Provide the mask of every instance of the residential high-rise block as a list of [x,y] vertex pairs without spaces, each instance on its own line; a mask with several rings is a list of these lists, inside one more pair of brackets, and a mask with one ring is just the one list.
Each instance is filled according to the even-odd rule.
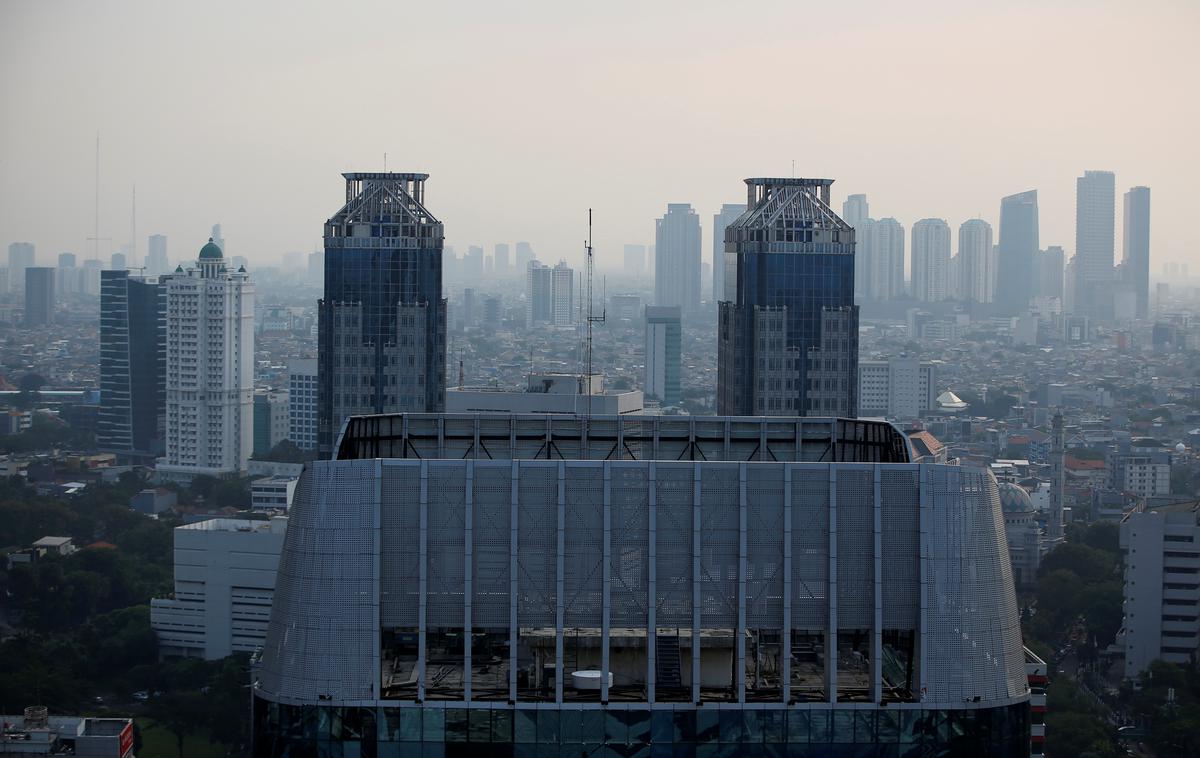
[[318,385],[318,361],[314,359],[297,359],[288,362],[288,439],[300,449],[308,451],[317,449]]
[[552,269],[536,260],[529,262],[526,272],[526,322],[529,327],[538,324],[551,323],[553,318]]
[[726,227],[747,210],[745,204],[723,204],[720,212],[714,214],[713,220],[712,243],[712,299],[713,307],[726,298],[725,284],[728,265],[725,252],[724,233]]
[[623,271],[626,276],[633,278],[639,278],[644,275],[646,266],[646,245],[625,244],[623,251]]
[[1123,260],[1122,264],[1127,284],[1133,287],[1135,293],[1137,318],[1144,319],[1148,317],[1149,305],[1150,235],[1150,187],[1138,186],[1130,189],[1124,196],[1123,231]]
[[1048,246],[1040,255],[1037,293],[1043,296],[1057,298],[1062,301],[1065,295],[1064,286],[1065,252],[1061,246]]
[[847,197],[843,204],[843,212],[842,217],[845,222],[857,230],[859,223],[870,218],[868,198],[865,194],[852,194]]
[[9,245],[8,252],[8,267],[10,292],[24,295],[25,289],[25,270],[35,265],[35,244],[26,242],[14,242]]
[[289,429],[289,401],[288,390],[277,391],[262,389],[255,391],[253,399],[253,454],[257,456],[269,453],[275,446],[288,439]]
[[681,309],[677,306],[647,306],[645,310],[645,372],[644,397],[657,399],[664,407],[678,405],[680,398],[681,344]]
[[856,416],[858,407],[858,307],[854,301],[855,231],[829,208],[830,179],[747,178],[749,210],[726,229],[726,256],[732,257],[726,289],[731,296],[721,303],[718,324],[718,408],[721,415],[817,415]]
[[868,198],[865,194],[848,195],[843,204],[842,219],[856,230],[856,252],[855,259],[856,269],[855,273],[856,301],[860,302],[869,298],[867,286],[870,278],[867,267],[872,258],[870,249],[871,233],[870,228],[875,222],[870,218]]
[[656,220],[655,265],[655,305],[665,306],[676,305],[681,307],[685,316],[698,312],[701,300],[701,227],[699,217],[689,204],[683,203],[668,204],[667,213],[661,218]]
[[557,326],[567,326],[576,323],[575,297],[575,277],[573,269],[561,260],[552,270],[551,285],[552,323]]
[[[862,222],[868,236],[866,264],[860,267],[868,277],[866,285],[859,288],[866,298],[879,301],[902,298],[905,294],[905,236],[903,226],[893,217],[873,221],[869,219]],[[857,262],[857,232],[855,258]]]
[[29,267],[24,270],[25,281],[24,326],[41,326],[53,323],[56,302],[55,289],[56,269],[48,267]]
[[997,256],[997,278],[995,302],[999,311],[1007,315],[1018,315],[1025,312],[1036,290],[1035,256],[1040,248],[1037,191],[1032,190],[1004,197],[1001,202],[1000,223]]
[[[426,173],[346,173],[346,204],[325,223],[324,241],[325,251],[324,297],[319,304],[320,415],[318,429],[320,451],[328,452],[346,416],[373,412],[418,411],[436,412],[444,408],[446,348],[446,303],[442,294],[443,226],[424,205]],[[475,249],[482,264],[482,249]]]
[[943,220],[930,218],[917,221],[912,228],[912,278],[913,294],[916,299],[923,302],[940,302],[949,298],[948,280],[951,252],[951,237],[949,225]]
[[229,272],[220,248],[211,240],[200,251],[195,266],[167,279],[166,390],[166,451],[156,470],[162,479],[188,481],[198,475],[222,476],[235,475],[245,470],[253,445],[254,345],[254,287],[244,269]]
[[993,231],[991,225],[981,219],[972,219],[961,223],[959,230],[958,255],[958,295],[960,299],[977,303],[993,303],[996,285],[996,252],[993,242]]
[[515,253],[515,266],[518,274],[524,273],[527,269],[529,262],[535,259],[535,255],[532,247],[530,243],[523,241],[516,242]]
[[1115,174],[1105,171],[1087,171],[1077,181],[1076,213],[1075,288],[1074,309],[1076,314],[1104,320],[1111,318],[1113,311],[1113,279],[1115,232]]
[[117,454],[121,459],[149,463],[165,453],[166,418],[166,369],[167,291],[164,280],[133,275],[126,271],[102,271],[101,276],[100,309],[100,406],[97,418],[96,441],[99,450]]
[[493,256],[494,262],[494,270],[496,274],[502,277],[508,277],[510,269],[510,262],[509,258],[510,250],[508,243],[499,243],[494,246],[494,252]]
[[79,276],[79,271],[75,254],[68,252],[59,253],[55,279],[56,292],[60,297],[78,292],[80,287]]
[[154,276],[165,274],[169,271],[169,267],[167,247],[167,236],[159,234],[149,236],[145,266],[147,275]]

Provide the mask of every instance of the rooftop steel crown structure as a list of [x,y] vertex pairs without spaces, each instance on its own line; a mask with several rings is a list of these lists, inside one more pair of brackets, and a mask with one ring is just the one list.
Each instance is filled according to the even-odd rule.
[[697,755],[699,744],[716,743],[725,754],[769,755],[768,744],[805,743],[812,754],[899,755],[969,754],[1011,756],[1029,754],[1028,695],[1016,602],[995,481],[987,471],[913,462],[900,432],[887,423],[838,419],[472,416],[413,415],[353,418],[343,428],[336,459],[310,463],[295,494],[264,653],[254,675],[255,755],[293,755],[340,741],[359,754],[522,755],[536,751],[643,755],[654,745],[671,745],[671,755]]

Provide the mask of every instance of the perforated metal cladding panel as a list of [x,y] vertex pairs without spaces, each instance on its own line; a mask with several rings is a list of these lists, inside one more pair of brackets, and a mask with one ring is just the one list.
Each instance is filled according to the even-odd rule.
[[382,468],[381,539],[381,624],[390,627],[414,627],[418,624],[419,608],[420,550],[420,468],[415,465],[392,465],[385,461]]
[[828,621],[829,506],[829,466],[812,464],[794,466],[792,472],[792,624],[795,628],[823,630]]
[[518,622],[520,626],[554,626],[556,622],[556,587],[558,463],[521,462],[519,471],[518,512]]
[[955,702],[978,696],[985,700],[1020,696],[1026,689],[1019,621],[997,488],[992,474],[944,466],[924,466],[929,488],[929,552],[930,606],[926,626],[924,675],[928,682],[927,700]]
[[262,665],[258,668],[259,688],[262,693],[316,702],[319,698],[368,699],[374,697],[378,649],[376,608],[379,592],[375,546],[378,526],[375,461],[365,460],[350,464],[321,461],[308,464],[295,494],[280,564]]
[[874,489],[873,468],[839,467],[837,482],[837,559],[838,625],[840,629],[868,629],[874,625]]
[[566,465],[564,581],[564,625],[568,627],[601,627],[603,579],[603,464],[571,464]]
[[711,464],[701,468],[701,553],[700,568],[701,624],[706,627],[729,628],[736,626],[738,613],[739,515],[740,491],[739,466],[735,464]]
[[689,467],[658,465],[655,480],[657,549],[656,573],[656,603],[657,625],[661,627],[690,627],[692,622],[693,548],[693,496],[694,486],[693,469]]
[[610,470],[611,534],[610,584],[611,624],[615,626],[640,627],[646,624],[648,608],[647,602],[649,577],[648,564],[648,473],[645,466],[613,464]]
[[472,572],[473,580],[472,625],[508,629],[509,624],[511,513],[511,463],[504,461],[495,463],[479,462],[475,463],[473,518],[472,522],[473,540]]
[[881,471],[881,523],[883,626],[889,629],[917,629],[919,624],[920,602],[920,525],[918,481],[918,470],[913,466],[882,466]]
[[466,492],[466,467],[462,464],[433,461],[428,464],[427,597],[427,625],[431,627],[461,627],[463,622],[465,512]]
[[779,465],[747,465],[747,495],[746,620],[747,626],[776,629],[782,626],[784,507],[783,484],[783,470]]

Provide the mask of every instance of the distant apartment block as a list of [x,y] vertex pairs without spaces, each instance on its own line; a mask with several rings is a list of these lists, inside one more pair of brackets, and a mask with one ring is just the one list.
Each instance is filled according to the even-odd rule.
[[288,439],[302,450],[315,450],[317,446],[318,383],[316,359],[301,359],[288,362]]
[[860,414],[864,416],[882,416],[900,419],[914,419],[936,407],[937,390],[936,379],[936,363],[910,358],[896,358],[888,360],[867,360],[859,362],[859,392]]
[[664,406],[678,405],[680,398],[681,346],[682,333],[681,326],[681,308],[677,306],[647,306],[645,314],[645,376],[644,389],[646,396],[656,399]]

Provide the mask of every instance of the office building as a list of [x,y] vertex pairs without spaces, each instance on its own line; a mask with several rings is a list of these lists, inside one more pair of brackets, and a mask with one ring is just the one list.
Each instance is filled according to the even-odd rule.
[[912,285],[914,298],[922,302],[939,302],[949,299],[949,273],[951,254],[951,238],[950,227],[944,220],[931,218],[918,221],[912,226]]
[[472,281],[479,281],[483,276],[485,272],[485,266],[484,251],[481,246],[471,245],[463,259],[461,270],[464,279]]
[[675,406],[680,402],[681,344],[682,339],[681,310],[678,306],[647,306],[645,310],[645,373],[644,390],[646,397],[658,400],[662,406]]
[[261,389],[254,392],[253,413],[253,455],[263,456],[280,443],[288,439],[290,423],[288,390],[276,391]]
[[1074,290],[1074,313],[1096,320],[1111,320],[1113,312],[1113,296],[1115,224],[1115,174],[1105,171],[1086,171],[1083,177],[1077,177],[1076,218],[1075,278],[1072,283]]
[[262,512],[280,512],[285,513],[290,509],[298,479],[294,477],[284,476],[268,476],[251,481],[251,510]]
[[997,256],[997,278],[995,302],[999,312],[1008,315],[1018,315],[1026,311],[1035,291],[1036,284],[1035,255],[1040,248],[1037,191],[1031,190],[1002,198],[1001,202],[1000,223]]
[[1136,318],[1145,320],[1149,314],[1150,227],[1150,187],[1139,186],[1131,188],[1124,196],[1123,231],[1123,268],[1127,284],[1133,288],[1136,298]]
[[35,265],[35,244],[26,242],[14,242],[9,245],[8,252],[8,269],[10,292],[23,295],[25,291],[25,270]]
[[288,439],[302,450],[317,450],[318,386],[318,363],[316,359],[297,359],[288,362]]
[[551,271],[551,324],[558,326],[570,326],[576,322],[575,283],[575,277],[573,269],[567,265],[565,261],[561,260]]
[[59,253],[55,277],[55,287],[58,297],[62,297],[79,292],[79,271],[76,256],[69,252]]
[[639,278],[644,275],[646,267],[646,245],[625,244],[623,252],[623,271],[626,276],[633,278]]
[[9,758],[18,758],[36,756],[77,756],[91,758],[134,758],[134,724],[131,718],[108,718],[69,716],[50,716],[45,706],[31,706],[25,708],[22,715],[12,714],[0,714],[0,722],[5,727],[0,734],[0,753]]
[[552,277],[552,269],[536,260],[528,264],[526,276],[526,321],[528,326],[539,324],[549,323],[553,320]]
[[981,219],[972,219],[962,223],[959,228],[958,247],[957,287],[959,299],[971,302],[984,304],[993,303],[996,289],[996,249],[993,243],[993,231],[991,225]]
[[326,222],[324,296],[319,305],[320,416],[318,426],[319,449],[327,454],[343,419],[354,414],[400,411],[440,411],[444,407],[446,348],[446,303],[442,294],[443,225],[425,207],[425,173],[346,173],[346,204]]
[[1200,588],[1200,502],[1193,502],[1135,509],[1125,516],[1120,525],[1120,546],[1125,555],[1123,616],[1124,674],[1127,679],[1135,679],[1157,660],[1184,666],[1193,665],[1200,640],[1200,625],[1197,600]]
[[700,307],[701,249],[701,226],[699,217],[688,203],[670,203],[664,216],[656,220],[655,253],[655,306],[680,306],[685,316],[697,313]]
[[842,217],[845,222],[857,230],[860,223],[870,218],[868,198],[865,194],[852,194],[847,197],[843,204],[843,212]]
[[609,297],[609,317],[618,320],[632,321],[642,316],[642,298],[635,294],[616,294]]
[[232,519],[213,519],[177,527],[172,530],[175,554],[173,598],[151,598],[151,625],[157,637],[160,658],[183,657],[219,660],[237,652],[252,653],[264,644],[276,582],[276,574],[287,525],[287,517],[275,517],[268,521]]
[[121,252],[111,254],[109,270],[127,270],[128,268],[126,255]]
[[518,241],[515,247],[515,267],[518,273],[526,271],[529,262],[535,259],[535,255],[530,242]]
[[728,265],[725,253],[725,228],[747,210],[744,204],[728,204],[722,204],[721,211],[713,215],[712,244],[712,303],[714,308],[721,301],[726,299],[725,286]]
[[99,296],[101,284],[101,274],[103,267],[101,260],[91,259],[83,261],[83,267],[80,273],[80,287],[79,291],[83,294],[93,296]]
[[530,373],[524,390],[507,390],[494,387],[461,387],[447,389],[447,413],[494,414],[562,414],[572,416],[607,416],[637,414],[643,412],[643,393],[638,390],[605,390],[601,373],[591,375],[555,373]]
[[100,319],[100,408],[97,415],[96,441],[99,450],[117,454],[119,458],[149,464],[165,453],[166,408],[167,289],[164,281],[157,278],[136,276],[127,271],[102,271],[101,276]]
[[859,362],[859,413],[863,416],[881,416],[905,421],[919,418],[923,414],[936,408],[938,390],[936,376],[936,363],[906,357],[884,360],[864,360]]
[[727,280],[728,301],[721,304],[718,322],[718,411],[724,415],[858,415],[858,307],[854,302],[855,231],[833,212],[828,205],[831,179],[747,179],[749,210],[726,229],[726,253],[732,280]]
[[[868,278],[862,291],[868,299],[879,301],[898,299],[905,297],[905,236],[903,226],[893,217],[873,221],[868,219],[862,223],[869,236],[866,264],[862,267]],[[857,237],[856,233],[856,255],[857,260]]]
[[867,284],[870,278],[867,268],[872,259],[870,247],[871,235],[870,227],[875,223],[870,217],[868,200],[866,194],[852,194],[844,201],[842,217],[856,231],[855,280],[855,295],[857,303],[868,299]]
[[154,276],[165,274],[170,270],[169,264],[166,235],[157,234],[149,236],[145,266],[147,275]]
[[[533,746],[556,753],[697,755],[697,746],[732,755],[782,754],[789,742],[810,753],[1029,755],[1029,696],[1017,606],[994,478],[986,471],[911,462],[905,437],[887,423],[831,419],[613,417],[409,415],[349,419],[334,458],[307,467],[293,501],[263,656],[253,675],[254,755],[277,756],[314,752],[318,743],[366,755],[450,753],[448,742],[482,755],[522,755]],[[342,724],[341,733],[307,730],[303,724]]]
[[1119,443],[1116,449],[1109,452],[1106,459],[1107,485],[1110,491],[1132,494],[1142,498],[1171,495],[1172,450],[1154,438],[1138,437],[1126,442]]
[[1039,273],[1038,294],[1046,297],[1055,298],[1062,302],[1065,294],[1064,287],[1065,253],[1061,246],[1049,246],[1040,253],[1038,269]]
[[43,326],[53,323],[56,303],[55,290],[56,269],[47,267],[27,267],[25,273],[24,326]]
[[493,256],[495,273],[502,277],[507,277],[510,270],[510,259],[509,261],[510,250],[509,245],[505,243],[499,243],[494,245],[494,252]]
[[194,267],[167,278],[166,387],[166,451],[156,470],[159,477],[167,480],[188,481],[198,475],[223,476],[236,475],[245,470],[253,445],[254,343],[254,288],[245,270],[228,271],[220,248],[210,240],[200,251]]

